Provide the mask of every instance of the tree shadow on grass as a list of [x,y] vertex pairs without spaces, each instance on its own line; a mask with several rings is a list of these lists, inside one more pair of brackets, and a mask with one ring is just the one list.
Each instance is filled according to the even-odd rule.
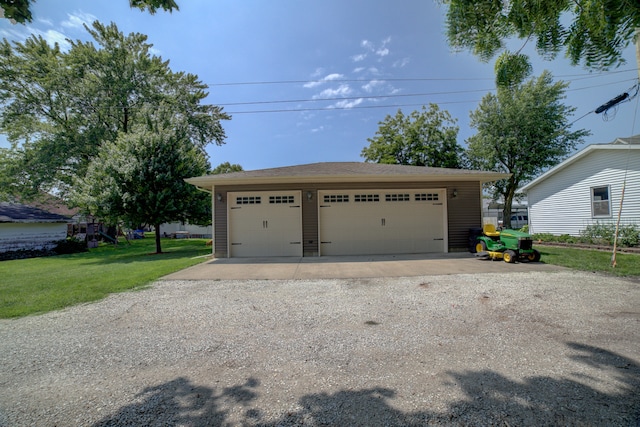
[[[321,392],[304,395],[297,402],[297,409],[274,419],[255,406],[257,380],[252,378],[241,385],[224,389],[218,393],[207,387],[195,386],[183,378],[144,390],[141,394],[142,400],[124,407],[115,415],[102,420],[94,426],[139,425],[177,425],[200,426],[220,425],[299,426],[413,426],[436,425],[517,425],[521,426],[560,425],[640,425],[640,367],[635,361],[601,348],[575,343],[567,343],[572,352],[568,358],[576,362],[577,372],[563,372],[553,376],[535,376],[516,381],[490,370],[461,372],[449,372],[451,386],[460,388],[465,397],[450,403],[445,411],[435,411],[425,403],[414,403],[424,408],[413,411],[402,411],[393,406],[398,395],[393,389],[378,387],[355,390],[340,390],[334,393]],[[241,408],[240,419],[230,420],[228,407]],[[588,373],[604,374],[599,380]]]

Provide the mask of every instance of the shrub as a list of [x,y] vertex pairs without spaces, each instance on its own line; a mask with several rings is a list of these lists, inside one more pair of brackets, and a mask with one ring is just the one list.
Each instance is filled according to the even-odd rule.
[[[614,223],[598,223],[587,226],[581,233],[581,237],[588,243],[613,245],[615,236],[616,224]],[[640,230],[636,224],[627,224],[619,227],[618,234],[618,243],[620,246],[627,247],[638,246],[640,243]]]
[[69,238],[56,242],[56,247],[52,250],[57,254],[70,254],[84,252],[88,252],[87,246],[85,242],[77,239],[72,238]]

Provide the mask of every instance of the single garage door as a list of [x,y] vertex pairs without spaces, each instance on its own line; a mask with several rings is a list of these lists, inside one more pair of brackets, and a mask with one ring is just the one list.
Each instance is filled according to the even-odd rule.
[[446,252],[446,235],[447,231],[445,197],[446,191],[442,189],[427,189],[423,190],[360,190],[319,192],[319,224],[321,248],[321,255],[395,254],[412,253]]
[[228,194],[229,253],[231,257],[291,256],[302,256],[302,224],[301,191],[282,191],[280,192],[233,192]]

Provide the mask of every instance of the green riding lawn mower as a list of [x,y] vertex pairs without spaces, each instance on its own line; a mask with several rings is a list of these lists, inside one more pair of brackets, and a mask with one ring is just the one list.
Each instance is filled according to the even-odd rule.
[[522,231],[507,229],[498,232],[492,224],[487,224],[483,227],[482,234],[476,237],[475,250],[478,256],[488,256],[491,260],[502,259],[508,263],[513,263],[517,261],[524,261],[539,262],[541,257],[539,252],[532,247],[533,241],[531,235]]

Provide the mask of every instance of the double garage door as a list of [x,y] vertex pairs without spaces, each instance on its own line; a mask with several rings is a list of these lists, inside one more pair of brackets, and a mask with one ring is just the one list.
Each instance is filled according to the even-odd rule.
[[[319,255],[353,255],[446,252],[446,222],[445,189],[431,190],[355,190],[319,191],[317,197]],[[303,249],[302,240],[303,217],[300,191],[280,192],[240,192],[228,194],[229,252],[231,257],[289,256],[302,256]]]

